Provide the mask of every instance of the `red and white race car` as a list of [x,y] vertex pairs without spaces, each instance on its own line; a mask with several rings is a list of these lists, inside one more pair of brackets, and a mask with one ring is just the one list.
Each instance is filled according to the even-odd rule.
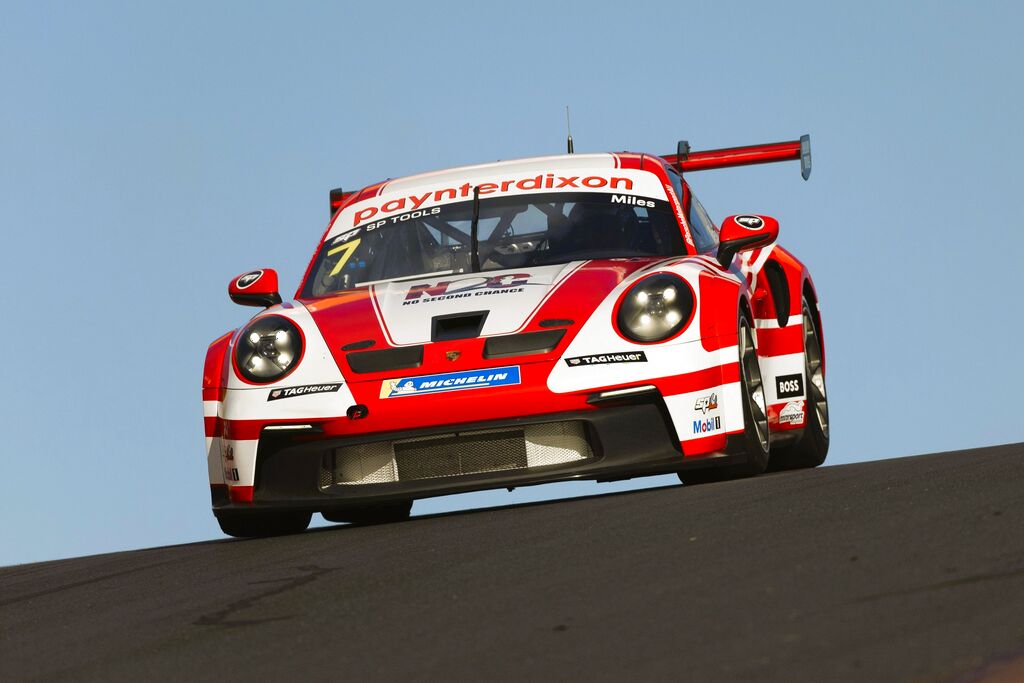
[[274,270],[255,270],[231,280],[228,293],[236,303],[264,308],[245,325],[213,342],[207,353],[203,384],[207,456],[214,512],[224,532],[235,537],[300,532],[318,511],[328,520],[370,523],[407,517],[414,499],[467,491],[575,479],[610,480],[675,471],[686,484],[755,475],[769,468],[813,467],[824,461],[829,441],[821,322],[817,296],[806,266],[777,243],[778,221],[765,215],[735,214],[716,226],[690,189],[684,175],[698,170],[799,159],[805,180],[810,171],[809,139],[696,153],[681,142],[675,155],[574,154],[470,166],[386,181],[353,193],[331,192],[331,220],[293,301],[282,303]]

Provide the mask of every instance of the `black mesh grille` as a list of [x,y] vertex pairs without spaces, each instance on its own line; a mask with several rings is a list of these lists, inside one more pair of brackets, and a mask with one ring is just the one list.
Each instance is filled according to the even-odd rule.
[[524,468],[528,466],[525,440],[522,430],[506,431],[467,435],[457,435],[394,443],[394,448],[399,480],[435,478]]

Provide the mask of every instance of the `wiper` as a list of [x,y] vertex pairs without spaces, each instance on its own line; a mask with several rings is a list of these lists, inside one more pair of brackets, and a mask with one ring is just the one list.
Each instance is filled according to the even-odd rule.
[[471,272],[478,272],[481,270],[478,250],[479,250],[478,229],[480,204],[479,195],[479,186],[474,186],[473,191],[473,195],[472,218],[470,230]]

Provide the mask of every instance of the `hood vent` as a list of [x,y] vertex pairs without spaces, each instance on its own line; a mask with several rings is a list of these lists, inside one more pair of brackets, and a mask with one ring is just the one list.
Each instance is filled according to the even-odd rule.
[[484,357],[488,359],[548,353],[554,350],[565,334],[565,330],[544,331],[491,337],[486,340],[484,350]]
[[489,311],[472,312],[434,316],[432,319],[431,342],[449,341],[479,337]]
[[362,374],[367,373],[384,372],[421,367],[423,359],[423,345],[400,347],[370,351],[359,351],[348,353],[346,357],[350,367],[354,372]]

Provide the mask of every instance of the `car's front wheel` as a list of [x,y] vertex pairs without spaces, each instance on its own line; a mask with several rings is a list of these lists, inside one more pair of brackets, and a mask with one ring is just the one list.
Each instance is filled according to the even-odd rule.
[[753,328],[745,311],[740,310],[738,320],[738,341],[740,376],[743,403],[744,431],[742,436],[744,461],[738,464],[679,471],[679,478],[685,484],[705,483],[758,475],[766,470],[769,460],[769,433],[765,392],[754,340]]
[[810,305],[805,297],[802,304],[806,390],[806,409],[807,420],[802,437],[796,443],[774,449],[771,457],[770,470],[782,470],[816,467],[824,462],[829,448],[829,416],[825,384],[821,338],[816,318],[812,316]]
[[240,538],[268,537],[295,534],[304,531],[308,526],[311,520],[311,512],[277,512],[255,511],[238,511],[226,510],[214,512],[222,531],[227,535]]

